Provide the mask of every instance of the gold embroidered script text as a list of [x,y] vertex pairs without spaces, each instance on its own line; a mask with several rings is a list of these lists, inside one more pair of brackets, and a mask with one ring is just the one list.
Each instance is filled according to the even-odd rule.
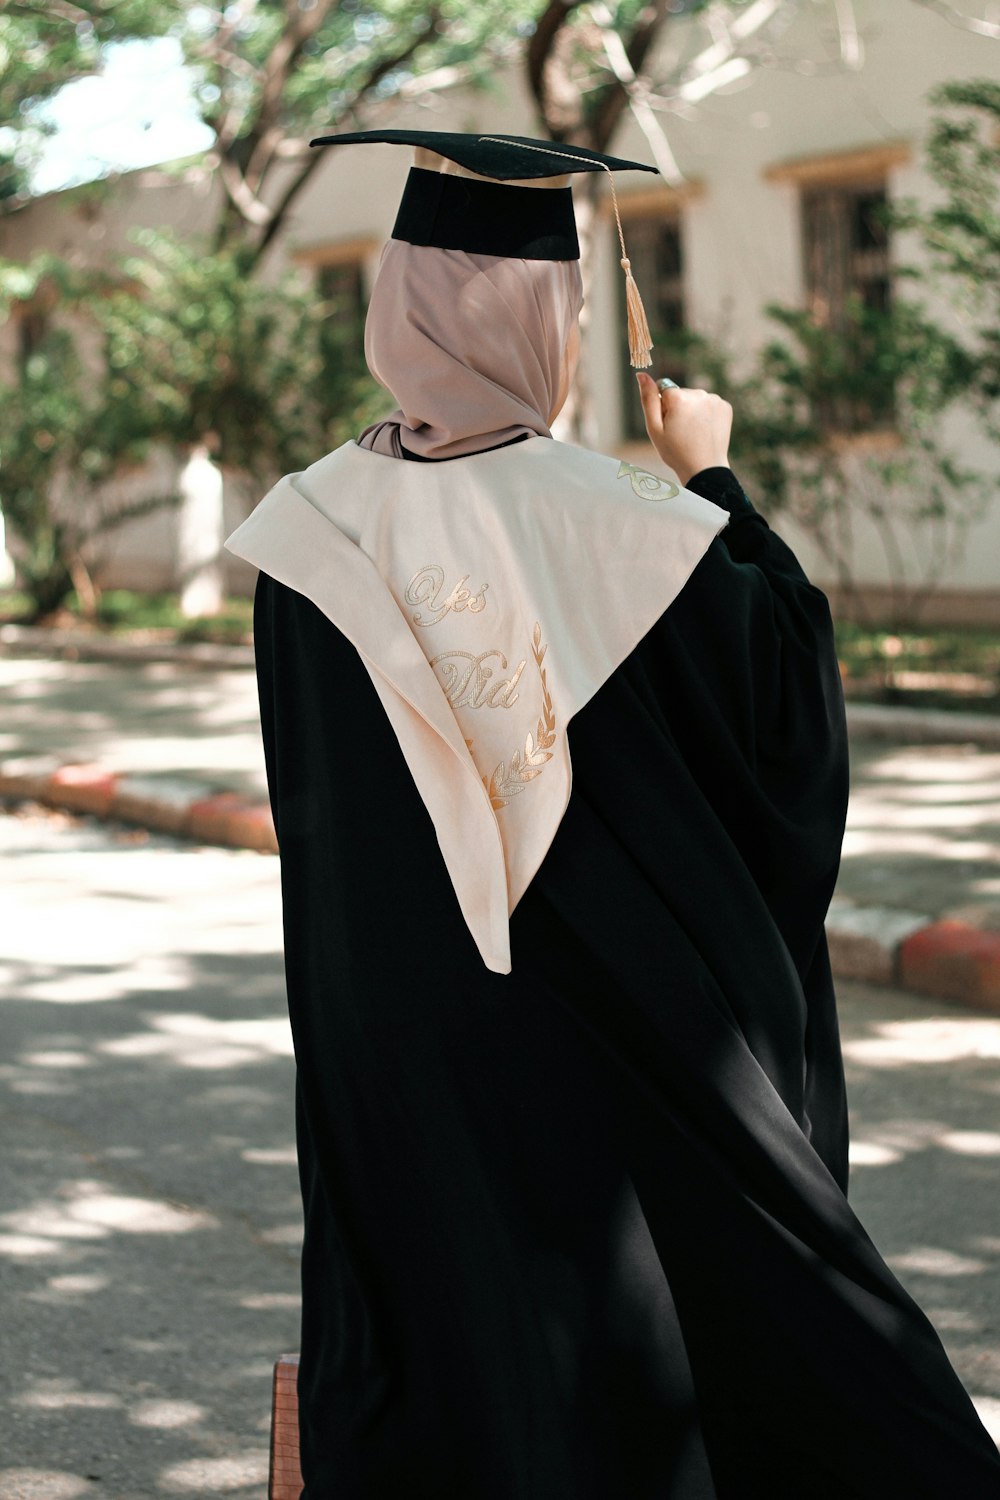
[[406,603],[410,605],[425,605],[432,617],[428,618],[417,611],[412,614],[414,624],[424,627],[434,626],[450,612],[458,613],[467,608],[472,613],[482,612],[486,605],[485,595],[489,585],[484,582],[475,595],[466,586],[470,575],[464,575],[446,597],[442,597],[444,586],[444,570],[441,565],[432,563],[424,566],[415,573],[407,585],[404,595]]
[[475,655],[462,649],[440,653],[429,661],[434,669],[440,665],[444,688],[451,707],[492,708],[510,708],[518,699],[517,684],[526,664],[526,659],[522,659],[510,677],[494,681],[495,669],[489,662],[491,658],[498,658],[500,670],[507,671],[507,659],[497,647]]

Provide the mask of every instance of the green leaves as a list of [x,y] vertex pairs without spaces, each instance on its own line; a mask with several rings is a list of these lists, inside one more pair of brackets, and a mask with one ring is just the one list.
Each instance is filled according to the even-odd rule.
[[1000,437],[1000,253],[1000,84],[986,78],[947,83],[930,94],[932,104],[942,112],[933,119],[927,142],[928,167],[943,199],[930,210],[908,203],[901,216],[903,224],[918,233],[935,274],[959,311],[968,332],[965,349],[969,362],[969,392],[991,436]]
[[13,144],[0,149],[0,203],[20,201],[26,193],[28,170],[46,127],[33,117],[33,111],[52,97],[65,83],[93,74],[100,68],[102,46],[107,42],[164,35],[185,8],[176,0],[87,0],[87,4],[51,4],[46,0],[8,0],[0,17],[0,120],[13,136]]
[[37,599],[58,602],[59,588],[69,589],[69,562],[82,556],[129,509],[110,484],[130,472],[158,443],[182,454],[193,443],[206,441],[223,467],[251,476],[259,493],[283,473],[300,470],[354,433],[386,404],[384,395],[369,377],[352,328],[330,328],[327,308],[310,284],[291,274],[276,285],[264,285],[246,273],[247,250],[239,246],[212,254],[204,244],[180,240],[165,232],[145,230],[134,235],[136,250],[107,272],[82,272],[54,256],[42,255],[25,267],[0,262],[0,303],[22,331],[21,356],[0,392],[0,504],[27,549],[27,585]]

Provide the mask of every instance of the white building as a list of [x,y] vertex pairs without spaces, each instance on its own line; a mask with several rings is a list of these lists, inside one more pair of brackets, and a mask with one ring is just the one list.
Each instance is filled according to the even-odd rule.
[[[758,67],[682,109],[659,115],[684,180],[677,188],[643,174],[620,174],[617,185],[629,250],[652,321],[681,324],[725,343],[739,369],[776,331],[763,312],[769,302],[804,305],[810,296],[838,297],[851,287],[877,293],[900,246],[880,247],[870,232],[869,207],[882,197],[930,200],[934,190],[922,164],[929,91],[942,81],[997,76],[1000,40],[958,28],[934,10],[905,0],[856,0],[861,56],[840,56],[843,39],[829,34],[831,7],[805,2],[781,40],[786,64]],[[307,266],[325,286],[363,303],[382,242],[390,230],[409,163],[407,151],[387,146],[332,149],[299,198],[268,268],[276,270],[289,258]],[[216,206],[213,183],[164,183],[158,174],[140,171],[121,176],[103,199],[73,203],[73,194],[50,194],[0,222],[0,255],[25,259],[39,246],[97,261],[127,246],[126,229],[144,223],[194,232],[212,223]],[[605,215],[587,290],[589,325],[587,368],[595,408],[594,446],[655,467],[626,362],[618,249],[611,218]],[[521,73],[511,68],[488,96],[455,90],[399,106],[390,123],[402,127],[538,133]],[[1000,621],[1000,506],[998,502],[971,531],[963,559],[951,569],[927,616],[956,621]],[[140,587],[176,587],[178,574],[177,520],[164,514],[123,530],[102,581]],[[854,574],[876,606],[890,582],[884,549],[873,527],[857,526]],[[1000,477],[1000,461],[970,417],[951,415],[943,435],[965,461]],[[773,522],[794,546],[816,581],[835,594],[835,581],[811,542],[785,518]],[[650,161],[650,144],[628,115],[611,148],[622,155]],[[230,486],[225,525],[237,524],[251,500]],[[249,573],[227,556],[230,587],[248,588]],[[156,485],[169,479],[173,459],[165,454]],[[918,536],[905,539],[919,554],[931,541]]]

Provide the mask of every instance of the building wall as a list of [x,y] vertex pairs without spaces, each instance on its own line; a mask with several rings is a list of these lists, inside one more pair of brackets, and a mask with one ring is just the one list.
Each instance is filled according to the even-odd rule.
[[[896,0],[856,0],[865,66],[856,72],[837,65],[837,38],[829,33],[831,7],[804,5],[781,41],[787,65],[762,68],[697,104],[659,115],[681,170],[698,188],[679,208],[688,326],[725,343],[738,371],[775,332],[763,311],[769,300],[800,305],[804,290],[800,182],[781,167],[839,153],[888,149],[892,163],[885,173],[890,195],[928,200],[933,189],[921,164],[921,145],[929,119],[927,91],[944,80],[989,75],[997,66],[1000,43],[950,26],[930,9]],[[326,256],[360,255],[369,285],[381,245],[391,227],[409,162],[399,147],[328,148],[326,160],[297,201],[286,233],[265,271],[275,276],[290,259],[316,264]],[[158,174],[132,173],[99,206],[75,207],[66,195],[52,195],[0,224],[0,253],[17,258],[44,244],[95,260],[126,245],[131,224],[167,224],[193,234],[211,221],[215,206],[207,183],[184,186],[156,182]],[[618,250],[611,221],[604,217],[587,290],[587,369],[594,400],[594,441],[605,451],[626,452],[655,467],[651,448],[621,443],[623,400],[636,399],[621,377]],[[511,70],[488,96],[451,91],[426,104],[402,105],[392,119],[394,126],[534,132],[534,116],[519,72]],[[1000,504],[971,533],[964,558],[950,570],[937,614],[1000,620]],[[106,571],[108,581],[166,581],[175,563],[166,544],[169,526],[163,517],[125,530]],[[967,414],[949,416],[944,434],[963,458],[1000,477],[998,458]],[[884,554],[874,530],[858,526],[856,574],[878,596],[889,580]],[[834,578],[810,540],[787,520],[774,518],[818,583],[832,589]],[[623,155],[650,160],[649,145],[629,117],[613,145]],[[649,193],[650,178],[620,174],[618,184],[628,232],[629,194]],[[231,487],[227,512],[238,520],[253,500]],[[229,562],[231,587],[247,587],[251,572]]]

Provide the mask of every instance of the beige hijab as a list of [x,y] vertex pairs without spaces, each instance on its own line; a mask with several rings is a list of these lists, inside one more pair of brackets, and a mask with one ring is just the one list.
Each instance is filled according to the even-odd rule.
[[399,409],[360,433],[359,446],[399,458],[403,449],[429,459],[451,458],[488,449],[522,436],[552,436],[547,421],[558,403],[566,372],[567,349],[583,303],[582,280],[578,261],[533,261],[415,245],[390,239],[383,248],[367,314],[365,348],[369,369],[397,400]]

